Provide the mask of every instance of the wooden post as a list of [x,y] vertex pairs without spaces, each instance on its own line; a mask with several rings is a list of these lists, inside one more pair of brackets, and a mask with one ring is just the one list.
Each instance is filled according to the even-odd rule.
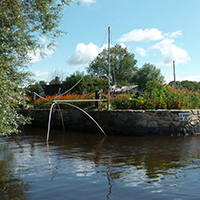
[[[100,90],[96,90],[95,93],[95,99],[100,99]],[[99,111],[100,102],[98,101],[95,102],[95,106]]]
[[36,100],[36,95],[33,91],[31,94],[31,97],[33,104]]

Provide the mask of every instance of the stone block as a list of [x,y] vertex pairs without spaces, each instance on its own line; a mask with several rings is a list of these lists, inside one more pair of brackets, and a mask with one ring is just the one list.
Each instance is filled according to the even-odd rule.
[[136,120],[135,126],[137,126],[146,127],[148,122],[147,120],[138,120],[137,122]]
[[158,125],[157,121],[149,121],[148,120],[147,127],[153,127],[157,128],[158,126]]
[[168,121],[162,120],[160,120],[156,123],[158,123],[158,127],[169,127],[170,126],[170,122]]
[[199,110],[191,110],[191,113],[194,115],[198,115],[199,114]]
[[117,117],[120,121],[125,122],[128,118],[128,116],[124,113],[118,113]]
[[199,119],[198,116],[199,115],[191,115],[191,121],[194,121]]
[[145,120],[149,120],[153,117],[152,116],[146,113],[144,113],[143,118]]
[[199,124],[199,120],[194,120],[189,123],[193,126],[194,126],[198,124]]
[[151,121],[159,121],[161,119],[159,117],[153,116],[152,118],[151,116]]

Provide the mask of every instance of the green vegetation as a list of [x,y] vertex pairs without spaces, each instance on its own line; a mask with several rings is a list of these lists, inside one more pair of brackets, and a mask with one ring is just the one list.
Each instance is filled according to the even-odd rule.
[[137,72],[133,75],[132,80],[132,82],[138,83],[136,84],[139,85],[139,90],[143,91],[145,89],[147,82],[155,79],[156,80],[162,83],[164,82],[164,76],[161,75],[161,73],[160,69],[158,69],[153,65],[149,63],[145,63],[147,64],[144,64],[142,68],[139,68]]
[[[30,95],[31,92],[38,92],[42,90],[41,85],[42,81],[26,89],[25,85],[30,82],[30,73],[27,72],[27,66],[31,60],[30,55],[40,49],[41,51],[45,48],[40,42],[41,37],[49,41],[48,48],[54,48],[55,44],[54,39],[64,33],[59,29],[59,25],[62,18],[62,8],[70,2],[70,0],[42,0],[38,1],[24,0],[7,0],[5,1],[0,1],[0,91],[0,110],[1,114],[0,119],[0,135],[5,135],[18,132],[18,125],[27,123],[31,120],[20,114],[19,110],[32,100],[24,95]],[[126,85],[138,85],[140,92],[136,94],[133,92],[132,94],[110,95],[112,109],[193,109],[200,108],[200,97],[198,92],[200,92],[200,83],[189,81],[176,82],[176,89],[173,89],[173,81],[169,85],[163,84],[164,78],[161,73],[155,66],[149,63],[144,64],[142,68],[136,67],[137,61],[134,54],[129,52],[126,47],[124,48],[120,45],[116,45],[110,48],[110,71],[111,85],[115,85],[119,87]],[[65,96],[57,98],[64,99],[94,99],[94,91],[99,90],[103,90],[101,98],[107,98],[108,82],[108,49],[104,49],[90,64],[87,70],[88,74],[77,72],[67,77],[63,83],[63,93],[73,87]],[[46,99],[39,99],[31,103],[35,107],[42,105],[52,101],[55,96],[51,97],[46,97]],[[80,102],[75,104],[83,108],[91,106],[91,102],[83,103]],[[58,76],[50,82],[53,84],[60,84],[61,82]],[[106,103],[102,102],[100,106],[101,109],[106,109]]]
[[[190,90],[200,93],[200,82],[192,81],[184,80],[186,81],[176,81],[176,89],[184,90],[185,89],[189,89],[187,90],[192,91]],[[169,83],[169,86],[174,87],[174,83],[173,81]]]
[[28,86],[27,91],[28,89],[27,94],[29,96],[30,96],[32,92],[36,92],[38,94],[43,90],[42,86],[40,85],[42,84],[36,83],[33,85]]
[[[167,110],[174,109],[200,109],[200,94],[196,92],[190,91],[187,89],[184,90],[174,89],[166,84],[162,84],[155,80],[147,82],[145,91],[142,95],[138,96],[138,94],[115,94],[110,96],[111,105],[111,109],[140,109],[144,110],[149,109],[169,109]],[[68,94],[64,96],[55,98],[61,100],[76,100],[95,99],[94,93],[92,94],[84,94],[86,95],[78,94],[80,95],[74,94]],[[33,106],[36,107],[52,102],[56,96],[46,96],[45,99],[39,99],[33,103]],[[77,103],[72,102],[72,104],[76,105],[82,108],[85,108],[90,106],[95,103],[87,102],[75,102]],[[106,109],[107,103],[101,101],[100,109]],[[107,99],[107,94],[101,94],[101,99]],[[49,108],[51,106],[46,104],[45,108]],[[64,106],[65,108],[69,108],[69,106]]]
[[22,0],[7,0],[5,1],[0,1],[0,78],[0,114],[1,112],[0,121],[0,135],[5,135],[18,132],[18,124],[24,124],[29,121],[18,112],[21,107],[25,105],[24,96],[26,92],[24,87],[29,81],[29,73],[26,72],[26,66],[30,60],[30,53],[34,53],[38,49],[42,49],[43,47],[39,41],[41,37],[45,37],[49,41],[48,48],[54,48],[54,38],[61,35],[63,33],[59,28],[59,24],[62,17],[61,12],[65,4],[69,4],[67,0],[63,0],[59,3],[55,0],[26,1]]
[[78,71],[77,71],[71,75],[68,78],[67,76],[65,81],[63,81],[63,91],[66,91],[73,87],[79,80],[81,80],[79,84],[71,90],[70,89],[70,93],[80,94],[91,93],[95,91],[96,90],[103,89],[103,90],[106,94],[107,90],[107,87],[108,83],[107,79],[102,78],[98,78],[94,76],[86,75],[85,76],[83,71],[82,73]]
[[[116,85],[117,83],[126,82],[130,82],[130,79],[134,73],[137,69],[136,65],[137,61],[134,54],[129,52],[126,47],[124,48],[120,45],[116,45],[110,49],[110,65],[111,71],[110,71],[112,83]],[[87,69],[88,73],[91,75],[99,77],[103,77],[107,76],[108,72],[108,49],[105,49],[92,61]]]

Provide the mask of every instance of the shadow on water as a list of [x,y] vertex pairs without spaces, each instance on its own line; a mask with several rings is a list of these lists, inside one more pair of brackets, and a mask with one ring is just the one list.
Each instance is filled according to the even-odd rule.
[[[55,199],[50,195],[58,195],[62,198],[77,199],[76,193],[79,192],[80,199],[84,199],[84,195],[91,194],[86,199],[122,199],[117,188],[126,195],[128,190],[130,199],[132,194],[127,188],[135,188],[134,195],[139,199],[144,194],[143,198],[149,196],[149,189],[151,196],[155,188],[173,187],[178,184],[177,180],[182,181],[187,175],[188,170],[195,170],[200,169],[200,136],[178,137],[122,137],[112,136],[104,137],[100,135],[86,134],[65,132],[52,130],[49,142],[46,144],[46,130],[26,128],[24,134],[10,137],[2,140],[0,163],[0,196],[5,197],[12,194],[12,189],[16,190],[15,195],[21,195],[19,199]],[[141,193],[141,184],[147,192]]]
[[24,184],[23,179],[19,178],[15,173],[15,171],[13,168],[13,163],[15,162],[15,158],[13,152],[9,149],[8,145],[0,145],[0,199],[3,200],[11,200],[9,199],[15,200],[19,200],[17,199],[23,200],[27,200],[28,198],[28,196],[25,191],[29,188],[29,184]]

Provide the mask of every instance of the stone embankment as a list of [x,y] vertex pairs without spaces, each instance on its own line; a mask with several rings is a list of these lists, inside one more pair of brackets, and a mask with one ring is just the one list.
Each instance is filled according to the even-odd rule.
[[[200,134],[200,110],[115,110],[111,111],[91,111],[87,113],[100,125],[107,135],[125,135],[134,136],[157,135],[195,135]],[[62,122],[61,118],[63,118],[64,124],[66,130],[82,132],[97,133],[101,133],[100,129],[97,126],[87,115],[82,112],[78,110],[54,110],[52,117],[51,124],[51,128],[62,128]],[[32,126],[43,127],[47,127],[49,118],[49,110],[36,110],[33,112],[29,110],[24,113],[25,115],[30,114],[33,119]]]

